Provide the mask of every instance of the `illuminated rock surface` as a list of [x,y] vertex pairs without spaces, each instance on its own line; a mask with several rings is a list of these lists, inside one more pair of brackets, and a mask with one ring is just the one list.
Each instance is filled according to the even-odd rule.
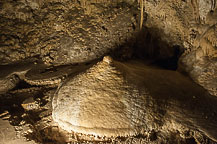
[[145,110],[142,106],[144,103],[144,97],[141,97],[138,90],[129,85],[122,74],[119,70],[112,66],[113,62],[106,56],[103,61],[98,63],[84,73],[73,78],[67,81],[60,87],[53,101],[53,117],[56,122],[64,129],[68,131],[72,131],[84,134],[89,134],[99,136],[121,136],[134,135],[141,131],[140,130],[141,126],[145,123]]
[[[120,136],[135,135],[142,132],[143,130],[147,131],[159,127],[160,123],[164,123],[169,118],[187,125],[191,125],[195,128],[200,130],[211,138],[216,139],[217,135],[216,131],[217,125],[216,113],[217,111],[216,107],[217,99],[209,95],[200,87],[188,79],[177,72],[173,71],[163,70],[148,67],[138,62],[133,62],[123,63],[111,60],[109,57],[104,57],[104,59],[88,70],[68,80],[60,86],[53,100],[53,119],[62,128],[70,132],[75,132],[85,134],[100,136]],[[209,107],[204,106],[209,101]]]

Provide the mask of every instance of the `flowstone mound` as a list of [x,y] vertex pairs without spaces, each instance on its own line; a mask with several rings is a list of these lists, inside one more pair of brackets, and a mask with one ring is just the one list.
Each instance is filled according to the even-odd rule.
[[139,91],[128,84],[120,72],[116,68],[112,66],[112,61],[109,57],[105,57],[103,61],[94,66],[84,73],[73,78],[62,85],[59,89],[56,96],[53,101],[53,117],[56,122],[64,129],[68,131],[72,131],[85,134],[89,134],[99,136],[121,136],[134,135],[140,132],[139,126],[140,128],[144,123],[145,118],[144,107],[142,107],[144,101],[144,97],[140,97]]
[[[217,141],[217,135],[216,131],[217,127],[217,120],[216,116],[217,110],[217,98],[209,95],[205,90],[187,78],[176,71],[164,70],[156,68],[151,68],[139,62],[135,61],[124,62],[124,63],[113,60],[109,57],[104,57],[103,61],[99,62],[88,70],[76,76],[68,78],[57,90],[52,103],[53,110],[52,115],[53,119],[59,126],[61,128],[69,132],[73,132],[88,135],[92,135],[102,137],[130,136],[153,130],[157,130],[166,127],[170,132],[170,128],[166,126],[166,123],[173,121],[191,128],[200,131],[212,139]],[[178,125],[173,127],[178,129]]]

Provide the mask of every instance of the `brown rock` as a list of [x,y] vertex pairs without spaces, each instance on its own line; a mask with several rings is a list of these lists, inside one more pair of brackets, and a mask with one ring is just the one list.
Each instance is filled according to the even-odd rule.
[[60,127],[70,132],[75,132],[89,135],[102,136],[122,136],[133,135],[154,129],[158,129],[166,121],[176,120],[175,121],[184,125],[191,126],[203,132],[212,139],[217,140],[216,125],[217,120],[215,115],[217,111],[216,107],[217,99],[209,95],[200,87],[187,78],[175,71],[164,70],[148,67],[138,62],[134,61],[126,63],[121,63],[105,56],[103,60],[98,63],[87,71],[69,79],[60,86],[53,100],[53,111],[52,115],[55,122],[57,122]]

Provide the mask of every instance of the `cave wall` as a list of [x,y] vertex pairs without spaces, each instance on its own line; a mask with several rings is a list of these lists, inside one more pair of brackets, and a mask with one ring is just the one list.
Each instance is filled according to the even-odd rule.
[[0,9],[1,16],[0,20],[1,26],[1,35],[0,39],[1,43],[0,56],[2,63],[9,63],[29,57],[37,56],[43,59],[44,62],[48,64],[54,64],[58,65],[61,64],[85,62],[101,57],[112,50],[132,36],[135,30],[137,7],[132,5],[132,1],[105,1],[101,0],[91,1],[83,1],[85,0],[77,1],[57,1],[59,0],[37,1],[33,0],[27,1],[22,0],[16,1],[5,1],[0,1],[1,11]]
[[217,68],[216,70],[217,63],[216,59],[217,55],[217,6],[215,0],[190,0],[162,1],[160,0],[156,1],[152,1],[146,0],[144,2],[145,8],[145,12],[147,15],[147,19],[145,25],[150,28],[158,29],[161,33],[158,33],[163,41],[165,41],[170,45],[177,45],[183,48],[184,52],[181,57],[179,61],[179,71],[187,72],[190,77],[196,82],[202,86],[206,89],[213,95],[217,96]]

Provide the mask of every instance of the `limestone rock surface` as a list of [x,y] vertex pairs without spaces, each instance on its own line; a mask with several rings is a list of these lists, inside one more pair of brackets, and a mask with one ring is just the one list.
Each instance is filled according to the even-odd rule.
[[24,61],[19,61],[15,63],[7,65],[0,65],[0,94],[7,92],[7,91],[12,89],[19,83],[21,79],[24,79],[26,72],[31,69],[34,65],[35,58],[32,59],[27,59]]
[[[106,56],[103,61],[94,66],[81,75],[79,75],[63,84],[59,89],[56,96],[53,100],[53,117],[56,122],[64,129],[68,131],[73,131],[84,134],[89,134],[99,136],[121,136],[134,135],[139,132],[139,128],[145,123],[145,115],[143,107],[139,104],[141,101],[141,105],[145,100],[140,95],[138,90],[129,85],[121,74],[116,68],[112,66],[112,61]],[[63,109],[67,108],[67,110]]]
[[186,1],[170,0],[166,2],[162,0],[157,1],[145,1],[145,11],[147,14],[147,20],[145,24],[148,27],[156,30],[163,40],[172,45],[178,45],[184,49],[184,53],[182,56],[178,67],[183,71],[187,72],[192,79],[197,83],[206,89],[211,94],[215,96],[217,92],[216,77],[217,69],[216,71],[217,43],[217,7],[216,0],[194,0]]
[[[149,131],[153,129],[157,129],[171,120],[194,128],[202,132],[214,140],[217,140],[217,136],[216,129],[217,129],[216,108],[217,99],[215,97],[211,96],[202,88],[176,71],[163,70],[156,68],[151,68],[135,61],[122,63],[114,60],[108,57],[104,57],[103,61],[98,63],[83,73],[69,79],[60,86],[53,99],[53,109],[52,116],[54,120],[60,127],[69,132],[73,132],[98,136],[118,136],[135,135],[144,131]],[[210,106],[206,106],[208,102]]]
[[0,60],[5,64],[27,58],[27,57],[40,56],[45,63],[58,65],[63,64],[86,62],[95,59],[99,58],[116,48],[133,35],[136,23],[135,14],[138,10],[135,5],[130,5],[131,0],[125,2],[121,0],[115,1],[106,1],[102,0],[98,1],[93,0],[91,1],[78,0],[72,1],[67,0],[63,1],[50,0],[42,1],[29,0],[27,1],[20,0],[16,1],[10,0],[4,0],[0,2],[0,12],[1,16],[0,21],[1,30],[0,34]]

